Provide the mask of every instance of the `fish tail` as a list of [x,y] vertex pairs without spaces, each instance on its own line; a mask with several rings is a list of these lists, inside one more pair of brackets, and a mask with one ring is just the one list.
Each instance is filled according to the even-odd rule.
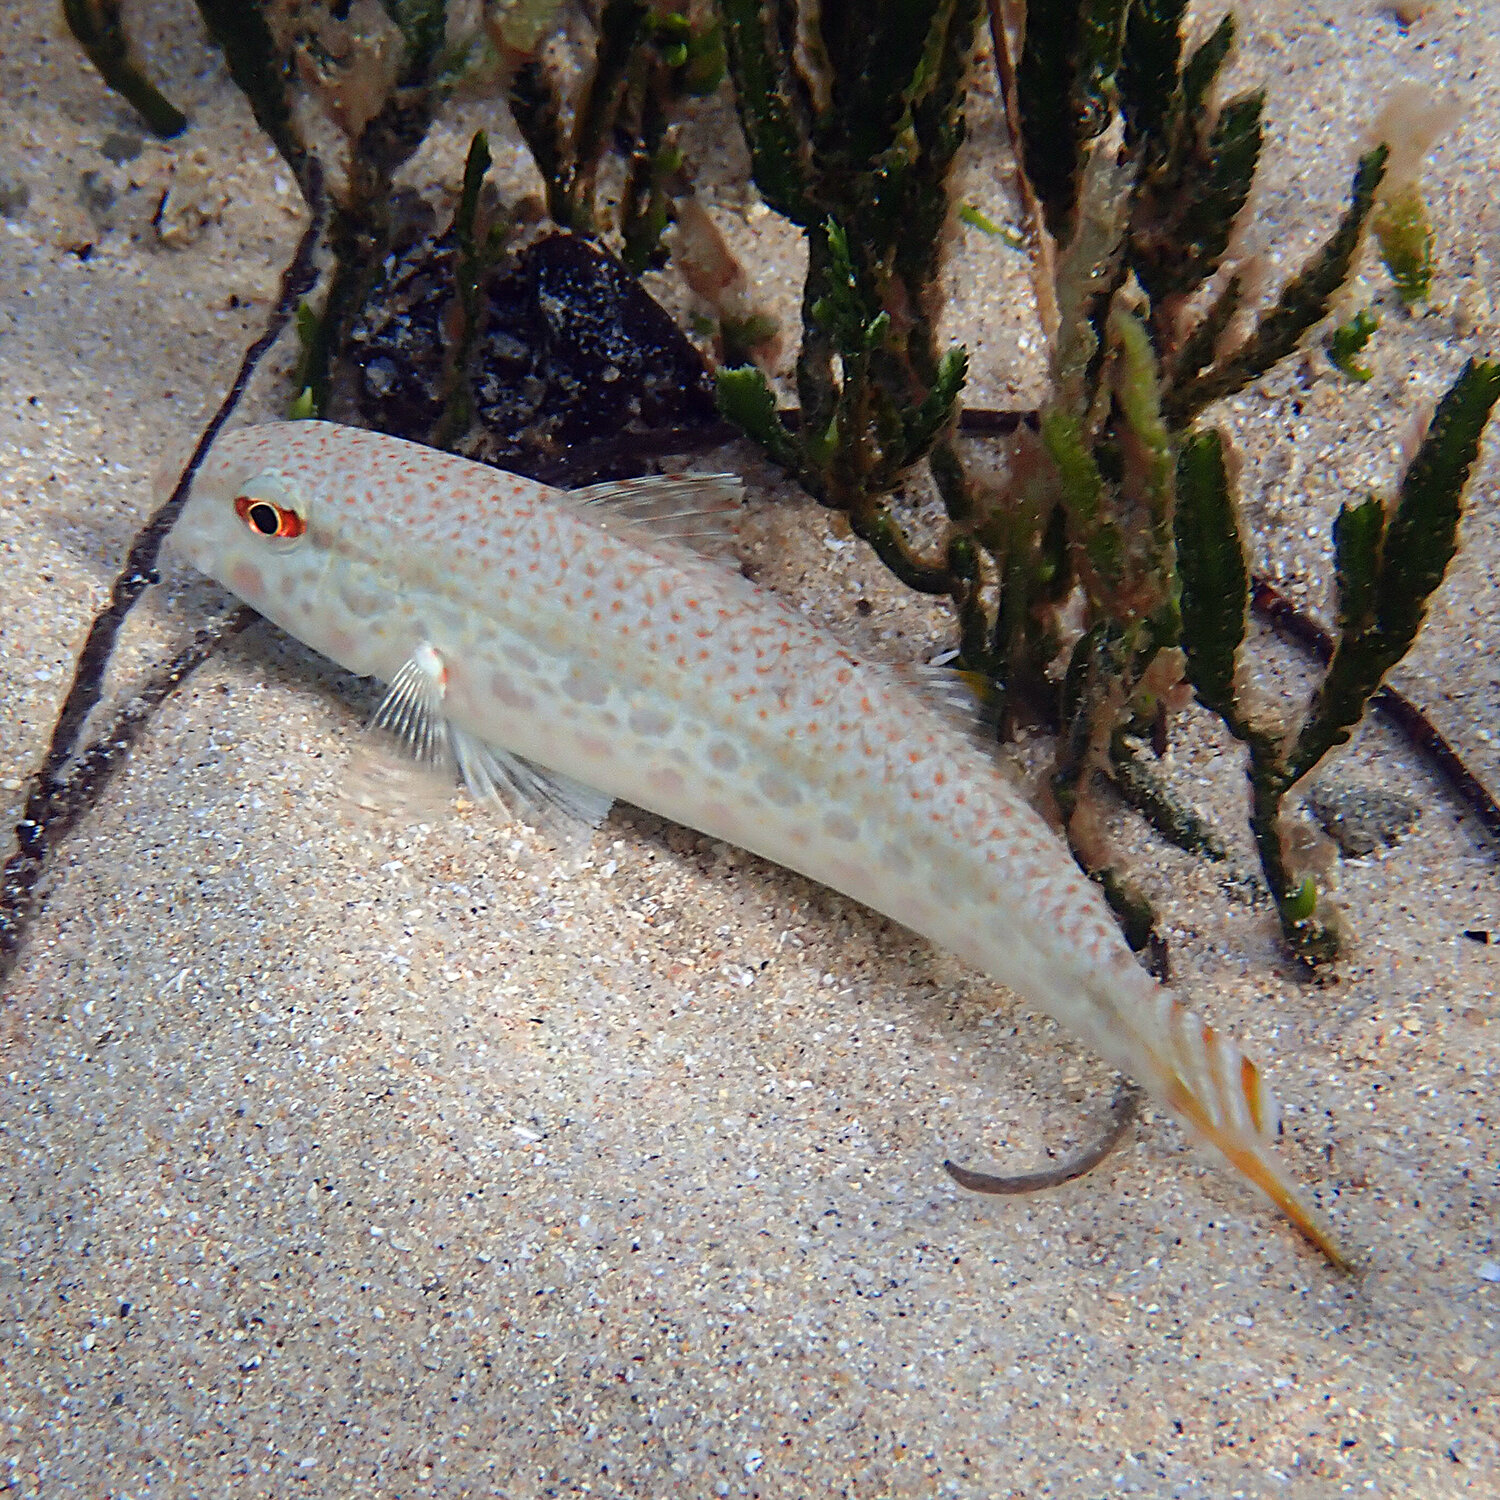
[[1256,1065],[1231,1038],[1214,1029],[1167,992],[1158,988],[1154,997],[1155,1023],[1150,1041],[1145,1045],[1150,1076],[1142,1079],[1199,1137],[1207,1141],[1273,1202],[1307,1240],[1338,1268],[1347,1272],[1354,1268],[1273,1149],[1280,1122],[1279,1106]]

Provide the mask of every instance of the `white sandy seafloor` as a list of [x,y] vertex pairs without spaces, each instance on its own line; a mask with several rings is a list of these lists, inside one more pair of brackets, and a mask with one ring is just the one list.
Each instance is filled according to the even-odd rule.
[[[899,929],[796,877],[641,813],[617,808],[581,870],[472,807],[420,824],[355,819],[339,795],[369,693],[262,625],[219,654],[159,713],[129,766],[54,861],[46,902],[0,1011],[0,1490],[29,1496],[1180,1496],[1500,1494],[1500,1034],[1496,952],[1462,933],[1500,930],[1496,853],[1409,749],[1377,726],[1343,755],[1340,774],[1420,801],[1418,827],[1397,849],[1338,867],[1357,938],[1333,980],[1308,985],[1282,959],[1269,913],[1122,817],[1119,835],[1164,911],[1179,984],[1263,1059],[1287,1107],[1286,1154],[1365,1266],[1353,1279],[1331,1272],[1266,1206],[1153,1114],[1093,1176],[1040,1197],[969,1197],[939,1170],[943,1158],[1022,1171],[1089,1139],[1113,1082],[1055,1027]],[[30,190],[0,223],[0,807],[10,819],[66,686],[73,652],[153,498],[155,471],[184,445],[260,325],[301,222],[295,196],[182,3],[157,5],[137,26],[153,72],[195,121],[185,137],[113,166],[99,146],[134,122],[77,58],[49,2],[0,3],[0,178]],[[1288,2],[1248,7],[1242,75],[1269,86],[1273,144],[1250,240],[1294,264],[1339,209],[1361,125],[1398,78],[1454,88],[1467,110],[1429,172],[1441,244],[1435,308],[1412,319],[1387,306],[1364,388],[1310,360],[1231,404],[1261,560],[1313,607],[1325,605],[1329,522],[1341,496],[1390,482],[1411,417],[1473,352],[1499,352],[1500,19],[1493,4],[1441,5],[1406,29],[1376,5]],[[1500,438],[1491,435],[1453,575],[1403,680],[1491,785],[1500,784]],[[815,509],[793,502],[742,449],[727,451],[759,484],[744,546],[760,575],[872,652],[911,657],[941,637]],[[1014,404],[1035,388],[1036,348],[1015,253],[969,230],[955,248],[956,335],[976,347],[978,404]],[[1201,713],[1186,718],[1167,771],[1250,859],[1235,752]],[[173,575],[128,634],[121,693],[224,602]],[[787,236],[729,180],[709,199],[783,307],[793,294]],[[996,218],[1014,213],[985,125],[963,190]],[[1292,654],[1260,641],[1275,686],[1300,692]],[[707,162],[726,115],[705,108],[691,136]],[[459,128],[427,160],[452,180]],[[170,182],[169,208],[165,246],[149,221]]]

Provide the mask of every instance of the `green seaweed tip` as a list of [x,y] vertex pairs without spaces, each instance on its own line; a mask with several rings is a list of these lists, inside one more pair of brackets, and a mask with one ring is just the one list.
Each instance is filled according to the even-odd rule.
[[1349,320],[1335,327],[1326,342],[1329,357],[1334,366],[1350,379],[1361,383],[1368,382],[1375,372],[1358,358],[1379,326],[1379,318],[1370,307],[1360,310]]
[[1281,908],[1284,919],[1290,923],[1299,923],[1308,921],[1312,916],[1317,904],[1317,885],[1312,876],[1303,878],[1299,885],[1281,902]]
[[1382,259],[1391,275],[1401,303],[1408,307],[1429,297],[1435,257],[1435,236],[1418,186],[1414,183],[1397,191],[1380,204],[1372,221],[1372,229],[1380,247]]
[[149,80],[136,59],[122,19],[120,0],[62,0],[61,10],[69,29],[106,84],[130,103],[155,135],[168,140],[187,128],[188,120]]
[[763,447],[774,461],[790,470],[796,468],[796,447],[778,415],[774,394],[763,372],[753,364],[718,371],[716,379],[718,405],[724,417],[738,426]]

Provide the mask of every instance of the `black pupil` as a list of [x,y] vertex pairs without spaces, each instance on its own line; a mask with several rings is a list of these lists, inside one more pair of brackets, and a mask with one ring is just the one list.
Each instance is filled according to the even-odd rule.
[[251,525],[263,535],[274,536],[279,529],[280,521],[276,508],[267,503],[256,503],[249,508],[248,517]]

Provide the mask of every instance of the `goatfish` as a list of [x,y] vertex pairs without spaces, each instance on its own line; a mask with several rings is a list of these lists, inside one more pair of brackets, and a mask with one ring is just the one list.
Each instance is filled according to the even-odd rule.
[[221,437],[197,475],[173,535],[174,549],[272,622],[348,670],[389,685],[373,720],[420,763],[452,772],[472,794],[563,835],[591,832],[617,798],[747,850],[842,892],[948,950],[1057,1020],[1116,1069],[1132,1078],[1267,1196],[1334,1265],[1349,1263],[1274,1151],[1280,1111],[1256,1066],[1229,1037],[1207,1025],[1138,965],[1096,887],[934,682],[935,671],[865,662],[788,603],[743,577],[727,548],[742,481],[726,474],[648,477],[567,492],[395,437],[315,420],[246,427]]

